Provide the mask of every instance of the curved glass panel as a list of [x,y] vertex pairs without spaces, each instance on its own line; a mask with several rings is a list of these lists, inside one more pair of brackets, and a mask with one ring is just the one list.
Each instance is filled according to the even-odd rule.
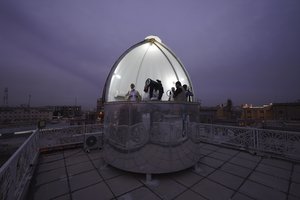
[[187,73],[182,64],[171,50],[163,44],[159,42],[159,38],[155,37],[147,37],[144,41],[137,44],[128,49],[117,61],[114,65],[110,73],[106,82],[105,95],[105,101],[107,102],[125,100],[125,95],[130,88],[130,84],[134,83],[138,91],[143,95],[143,91],[146,80],[149,78],[153,80],[160,80],[164,88],[164,93],[161,100],[168,100],[166,93],[171,87],[175,87],[175,82],[179,80],[182,84],[186,84],[192,88],[192,84]]

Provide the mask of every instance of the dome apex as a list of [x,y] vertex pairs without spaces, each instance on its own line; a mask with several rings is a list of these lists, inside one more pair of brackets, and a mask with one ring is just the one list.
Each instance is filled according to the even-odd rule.
[[150,35],[146,37],[145,40],[149,40],[153,42],[156,41],[160,43],[162,43],[161,39],[157,36],[151,35]]

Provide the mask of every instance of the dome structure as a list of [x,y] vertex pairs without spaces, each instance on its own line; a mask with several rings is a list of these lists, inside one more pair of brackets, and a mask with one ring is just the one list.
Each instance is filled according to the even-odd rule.
[[[192,92],[192,84],[188,75],[183,65],[171,50],[165,45],[161,41],[157,36],[149,36],[142,41],[134,45],[124,52],[113,66],[107,78],[103,92],[104,108],[104,121],[103,154],[105,162],[117,168],[131,172],[151,174],[168,173],[182,170],[190,167],[196,164],[200,158],[199,147],[200,143],[197,125],[199,121],[199,103],[187,101],[169,101],[168,92],[174,86],[177,81],[187,85]],[[130,88],[131,83],[135,84],[136,91],[137,89],[142,95],[147,82],[146,88],[151,85],[155,88],[156,94],[159,92],[157,99],[160,99],[162,92],[160,83],[163,85],[164,93],[160,101],[125,101],[125,97]],[[151,88],[147,95],[151,96]]]
[[142,41],[134,45],[124,52],[117,61],[116,61],[111,70],[106,81],[104,89],[104,98],[105,102],[121,101],[125,99],[125,95],[128,91],[131,83],[135,84],[136,88],[142,96],[145,83],[145,81],[149,78],[155,81],[160,80],[164,88],[165,92],[162,97],[162,100],[168,100],[167,91],[174,87],[176,82],[179,81],[183,84],[187,84],[191,91],[193,89],[191,81],[183,65],[173,52],[164,44],[161,41],[157,36],[148,36]]

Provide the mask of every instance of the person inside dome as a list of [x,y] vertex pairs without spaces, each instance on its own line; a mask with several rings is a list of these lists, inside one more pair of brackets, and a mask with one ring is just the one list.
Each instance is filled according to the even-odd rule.
[[175,90],[175,87],[172,87],[171,90],[168,90],[167,93],[168,98],[169,96],[168,101],[174,101],[173,95]]
[[183,87],[185,91],[187,100],[189,102],[191,102],[191,98],[193,95],[194,97],[193,92],[191,92],[186,84],[184,84]]
[[131,90],[129,91],[128,92],[125,96],[127,100],[128,99],[130,101],[139,101],[141,100],[141,96],[137,90],[135,90],[135,86],[132,82],[130,85]]
[[178,81],[175,83],[176,89],[177,90],[173,91],[173,95],[174,101],[185,101],[187,100],[185,90],[182,86],[180,81]]
[[148,78],[145,83],[145,85],[144,90],[145,94],[143,99],[146,100],[161,100],[162,96],[164,92],[164,90],[161,81],[157,79],[156,81],[151,80],[153,79]]

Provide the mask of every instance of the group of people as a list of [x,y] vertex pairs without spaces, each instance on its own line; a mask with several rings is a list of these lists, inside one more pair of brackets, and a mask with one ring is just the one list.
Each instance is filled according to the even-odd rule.
[[[126,99],[130,101],[135,101],[146,100],[144,101],[151,100],[161,100],[164,90],[160,80],[153,81],[150,78],[146,80],[144,90],[145,94],[144,92],[143,98],[140,94],[135,88],[135,86],[132,82],[130,85],[131,90],[125,95]],[[183,102],[188,101],[190,102],[193,95],[193,93],[189,90],[187,85],[185,83],[182,87],[180,80],[175,83],[175,87],[172,87],[170,93],[168,93],[169,99],[169,101],[174,101]]]
[[183,85],[182,86],[180,81],[178,81],[175,83],[175,87],[177,88],[172,87],[169,96],[169,101],[179,101],[183,102],[186,101],[190,102],[192,101],[191,97],[193,96],[193,93],[189,90],[187,85],[185,84]]

